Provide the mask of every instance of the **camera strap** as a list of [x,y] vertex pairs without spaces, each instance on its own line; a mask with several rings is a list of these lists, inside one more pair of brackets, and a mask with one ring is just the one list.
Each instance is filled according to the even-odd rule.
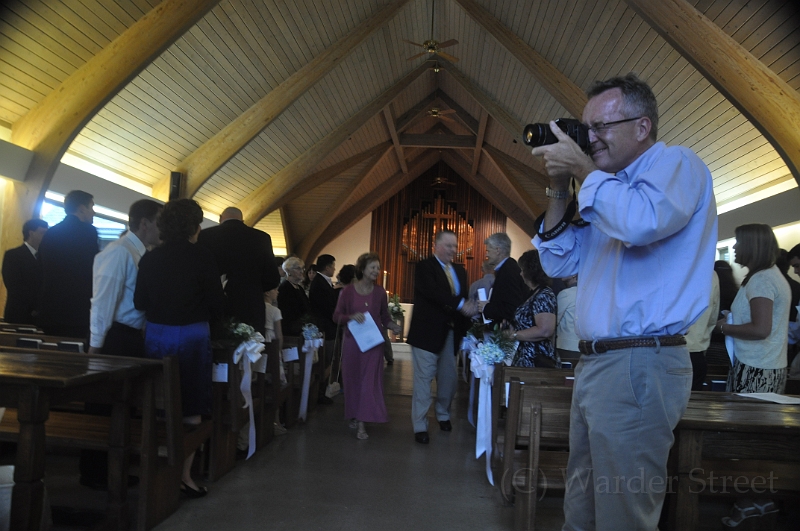
[[561,220],[551,229],[546,231],[541,230],[546,213],[546,211],[541,214],[535,221],[535,225],[539,238],[543,241],[549,241],[554,239],[563,233],[571,224],[578,228],[583,228],[591,224],[583,219],[572,220],[577,210],[577,194],[575,190],[575,184],[573,179],[573,198],[567,206],[565,213]]

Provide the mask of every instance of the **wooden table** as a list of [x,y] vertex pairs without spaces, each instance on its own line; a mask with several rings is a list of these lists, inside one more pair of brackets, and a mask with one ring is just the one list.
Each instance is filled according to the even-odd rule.
[[[15,484],[12,497],[11,530],[39,530],[41,524],[44,494],[45,442],[45,425],[51,406],[75,400],[113,402],[112,427],[110,436],[109,465],[109,502],[108,517],[118,529],[126,529],[128,524],[127,485],[130,430],[129,405],[134,384],[141,382],[145,385],[145,397],[152,397],[152,379],[163,365],[159,361],[133,358],[40,351],[3,349],[0,353],[0,406],[17,408],[20,430],[14,476]],[[144,407],[143,426],[154,426],[154,407]]]
[[670,503],[670,523],[673,530],[690,531],[698,528],[699,494],[726,494],[734,496],[745,493],[759,498],[758,490],[765,489],[759,497],[769,497],[768,489],[800,491],[800,405],[784,405],[743,397],[730,393],[708,392],[693,392],[687,410],[675,430],[676,440],[671,457],[671,473],[677,474],[677,484]]

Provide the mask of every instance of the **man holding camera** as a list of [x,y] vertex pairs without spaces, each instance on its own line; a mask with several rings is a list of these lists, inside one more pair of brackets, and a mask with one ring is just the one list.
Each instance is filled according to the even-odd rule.
[[[533,149],[532,154],[543,157],[550,184],[548,209],[533,243],[539,250],[543,267],[550,277],[580,276],[576,305],[576,328],[582,358],[576,369],[570,428],[570,451],[565,499],[565,530],[656,530],[668,483],[666,465],[674,429],[688,405],[692,376],[692,365],[683,335],[708,305],[717,237],[717,218],[710,171],[690,149],[657,143],[658,109],[651,88],[633,74],[596,83],[590,88],[582,119],[588,132],[588,155],[552,121],[550,127],[558,142]],[[578,211],[586,224],[571,223],[577,205],[569,204],[569,184],[572,179],[580,186]]]

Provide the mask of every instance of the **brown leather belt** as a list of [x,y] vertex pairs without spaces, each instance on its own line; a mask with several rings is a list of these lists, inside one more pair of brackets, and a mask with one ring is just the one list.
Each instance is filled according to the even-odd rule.
[[584,354],[598,354],[613,350],[617,350],[633,348],[648,348],[660,346],[667,347],[685,345],[686,343],[685,337],[681,335],[673,335],[671,336],[657,336],[626,338],[603,340],[588,341],[584,340],[579,341],[578,347],[580,352]]

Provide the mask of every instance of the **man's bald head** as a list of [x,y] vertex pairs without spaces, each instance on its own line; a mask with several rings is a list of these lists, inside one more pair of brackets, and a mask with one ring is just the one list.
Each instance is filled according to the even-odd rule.
[[230,220],[236,220],[243,221],[243,215],[242,211],[238,208],[234,207],[228,207],[224,209],[220,216],[220,223]]

